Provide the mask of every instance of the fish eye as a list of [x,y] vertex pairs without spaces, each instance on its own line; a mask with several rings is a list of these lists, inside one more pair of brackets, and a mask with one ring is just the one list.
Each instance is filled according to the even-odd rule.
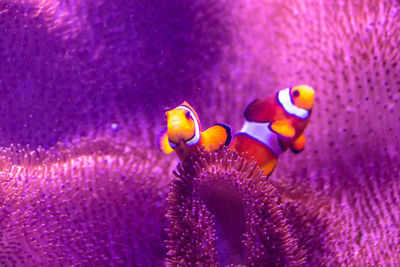
[[190,117],[190,112],[188,111],[186,111],[185,116],[188,120]]
[[300,93],[298,90],[295,90],[293,93],[293,97],[298,97]]

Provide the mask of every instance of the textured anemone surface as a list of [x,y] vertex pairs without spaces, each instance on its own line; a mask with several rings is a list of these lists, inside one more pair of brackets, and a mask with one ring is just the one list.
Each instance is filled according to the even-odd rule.
[[45,266],[64,264],[73,265],[101,264],[134,265],[146,266],[163,263],[165,251],[163,243],[165,222],[165,198],[169,181],[162,174],[170,168],[169,163],[164,162],[151,157],[144,151],[100,140],[80,143],[68,148],[60,145],[49,151],[41,149],[34,151],[20,149],[18,154],[11,150],[2,150],[0,186],[0,231],[1,235],[0,250],[0,265]]
[[378,265],[383,263],[394,266],[400,265],[399,244],[399,211],[400,141],[400,79],[400,48],[400,3],[396,1],[338,1],[331,3],[316,1],[255,1],[243,3],[241,10],[234,13],[238,27],[233,44],[234,49],[226,50],[226,61],[232,63],[224,65],[220,79],[213,80],[214,87],[219,88],[210,97],[204,110],[208,110],[213,97],[225,106],[238,107],[238,116],[233,116],[233,111],[215,113],[219,118],[234,125],[234,131],[239,130],[243,121],[237,120],[244,107],[255,97],[262,97],[289,85],[305,83],[316,89],[316,100],[310,124],[306,130],[307,145],[304,153],[295,157],[287,152],[279,161],[277,169],[271,179],[280,182],[284,181],[288,188],[308,188],[318,194],[327,194],[332,206],[329,218],[342,218],[336,244],[341,265]]
[[[315,107],[310,123],[305,133],[308,139],[305,151],[296,157],[287,153],[280,158],[278,166],[269,183],[277,188],[282,214],[290,228],[291,239],[304,254],[303,260],[311,265],[399,266],[400,262],[399,246],[400,202],[400,141],[400,51],[400,2],[395,0],[365,1],[270,0],[244,1],[202,0],[189,2],[174,0],[163,1],[65,0],[2,0],[0,4],[0,143],[8,148],[1,151],[1,219],[0,252],[1,263],[28,262],[34,264],[103,262],[114,257],[118,262],[129,253],[136,256],[128,258],[138,265],[149,263],[135,257],[143,257],[157,263],[165,250],[161,237],[144,243],[155,245],[157,249],[146,249],[138,256],[134,241],[123,240],[124,249],[117,249],[116,241],[121,232],[120,221],[110,219],[121,209],[123,201],[109,191],[124,192],[135,180],[147,181],[142,175],[115,163],[131,159],[140,162],[151,162],[140,173],[154,172],[158,186],[165,196],[169,170],[163,164],[173,164],[174,160],[160,156],[152,147],[158,133],[164,107],[172,107],[186,99],[193,104],[205,126],[216,121],[230,123],[236,132],[243,122],[242,113],[246,105],[256,97],[263,97],[278,89],[297,84],[308,84],[316,89]],[[146,159],[134,152],[113,152],[105,148],[62,153],[58,158],[59,149],[83,147],[70,141],[83,136],[95,140],[99,136],[114,146],[135,147],[144,153]],[[158,199],[161,207],[166,207],[166,200],[150,189],[138,189],[130,207],[143,207],[137,199]],[[95,196],[102,196],[103,206],[85,218],[83,209]],[[217,231],[207,242],[216,242],[214,248],[209,248],[204,261],[217,260],[219,248]],[[140,222],[137,226],[126,221],[124,225],[136,233],[148,230]],[[84,178],[91,173],[97,178],[90,179],[99,193],[92,193]],[[104,221],[111,230],[102,232],[89,222]],[[60,141],[66,145],[44,152],[38,146],[51,147]],[[154,211],[162,226],[162,211],[158,209]],[[87,228],[79,230],[79,221],[88,221]],[[31,148],[22,149],[12,143],[28,144]],[[120,175],[129,178],[124,182],[116,183]],[[44,228],[61,234],[48,235]],[[63,221],[70,222],[64,232]],[[127,213],[136,216],[134,211],[124,209]],[[110,180],[104,179],[105,174],[110,172]],[[149,239],[156,231],[148,231]],[[240,248],[238,258],[243,259]]]
[[236,153],[226,149],[221,151],[209,153],[201,153],[198,159],[190,164],[179,165],[176,179],[172,183],[168,199],[168,210],[167,215],[169,222],[167,229],[169,236],[167,242],[168,254],[167,262],[169,266],[205,264],[216,266],[238,265],[253,266],[292,266],[337,264],[333,241],[333,232],[337,231],[331,221],[323,219],[323,210],[328,209],[319,198],[319,207],[307,207],[311,197],[305,190],[296,194],[278,190],[263,174],[252,160],[241,157]]
[[[400,164],[399,149],[400,112],[399,108],[400,80],[398,62],[400,58],[399,1],[358,2],[350,1],[341,1],[327,5],[323,2],[307,1],[285,1],[273,8],[274,16],[262,18],[262,12],[256,19],[261,29],[269,33],[268,37],[260,32],[249,30],[255,28],[248,24],[244,28],[242,40],[249,45],[254,53],[254,61],[261,64],[251,71],[253,80],[260,75],[258,68],[268,68],[268,62],[272,62],[277,67],[272,67],[270,72],[277,86],[282,87],[292,83],[306,82],[316,88],[316,101],[310,125],[306,131],[308,142],[305,152],[300,156],[285,155],[277,172],[272,178],[276,180],[288,179],[288,184],[294,187],[305,186],[315,191],[329,194],[332,207],[331,216],[343,218],[337,244],[337,250],[340,254],[342,264],[376,265],[384,263],[395,266],[399,264],[399,221],[399,168]],[[255,39],[250,35],[257,35],[261,43],[250,41]],[[263,48],[268,46],[272,48],[263,53]],[[257,94],[263,94],[262,84]],[[255,6],[249,6],[249,10],[255,10]]]

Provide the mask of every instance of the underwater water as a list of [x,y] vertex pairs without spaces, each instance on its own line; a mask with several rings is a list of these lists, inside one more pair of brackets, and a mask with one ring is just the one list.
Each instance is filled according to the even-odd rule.
[[[238,1],[214,0],[181,1],[177,0],[0,0],[0,266],[193,266],[400,266],[400,222],[400,50],[400,1],[338,1],[334,3],[311,0]],[[304,151],[297,155],[287,152],[280,156],[277,168],[267,180],[246,158],[238,158],[228,150],[203,154],[194,171],[177,166],[179,161],[175,154],[165,155],[157,147],[158,138],[165,127],[164,112],[187,100],[195,108],[205,129],[217,122],[229,124],[234,134],[241,129],[245,107],[256,98],[268,96],[277,90],[306,83],[315,89],[315,101],[310,121],[305,131],[307,141]]]

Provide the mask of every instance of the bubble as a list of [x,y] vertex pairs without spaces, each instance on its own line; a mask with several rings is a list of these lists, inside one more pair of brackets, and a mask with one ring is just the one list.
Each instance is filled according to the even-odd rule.
[[118,132],[120,128],[118,124],[116,123],[112,123],[111,126],[112,131],[117,132]]

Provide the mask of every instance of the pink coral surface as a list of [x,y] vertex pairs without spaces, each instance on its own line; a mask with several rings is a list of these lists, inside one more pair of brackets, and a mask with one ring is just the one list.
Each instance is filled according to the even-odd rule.
[[[205,127],[216,121],[231,124],[235,133],[241,127],[243,110],[250,101],[291,85],[308,84],[316,89],[316,101],[310,124],[306,130],[307,144],[304,152],[296,156],[286,153],[269,181],[279,194],[283,217],[305,258],[298,263],[373,266],[379,265],[394,266],[400,265],[400,213],[400,133],[400,5],[399,1],[341,1],[332,2],[311,0],[239,1],[209,0],[190,1],[34,0],[2,0],[0,4],[0,143],[3,147],[0,178],[0,264],[21,265],[83,264],[108,263],[145,266],[162,264],[167,254],[166,240],[170,240],[163,228],[169,227],[166,218],[168,183],[174,178],[171,172],[176,163],[175,158],[162,155],[157,151],[155,141],[161,130],[162,110],[187,100],[194,105]],[[232,252],[227,259],[218,259],[228,265]]]

